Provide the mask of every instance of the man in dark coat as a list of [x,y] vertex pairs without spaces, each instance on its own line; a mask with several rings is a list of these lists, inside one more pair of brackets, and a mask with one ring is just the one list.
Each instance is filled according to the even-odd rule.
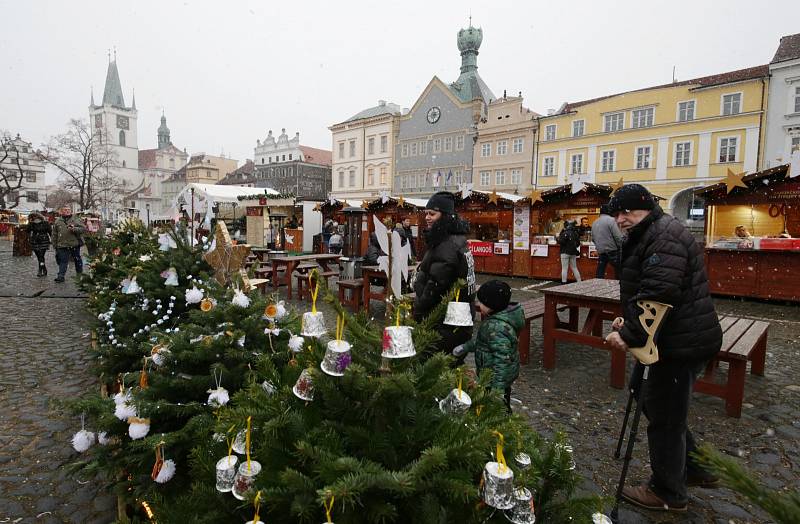
[[73,215],[70,207],[64,205],[60,212],[60,216],[55,222],[53,228],[52,242],[56,250],[56,260],[59,268],[57,277],[54,282],[64,282],[70,259],[74,260],[75,269],[78,274],[82,273],[83,265],[80,251],[83,243],[82,238],[85,228],[81,220]]
[[[463,279],[467,285],[459,291],[459,301],[471,303],[470,309],[474,311],[475,276],[473,259],[466,242],[466,235],[469,231],[469,224],[458,217],[455,212],[455,198],[451,192],[438,192],[431,197],[426,205],[425,216],[427,227],[424,233],[427,249],[415,275],[413,287],[415,292],[414,317],[418,322],[429,315],[451,289],[458,279]],[[437,350],[449,353],[457,346],[465,343],[472,338],[472,328],[449,326],[442,323],[435,328],[442,338],[437,345]]]
[[722,332],[710,293],[701,249],[687,229],[679,220],[663,212],[647,189],[637,184],[629,184],[616,191],[609,204],[609,209],[622,231],[628,235],[622,249],[620,280],[620,295],[625,320],[614,322],[614,330],[607,338],[608,344],[618,349],[644,346],[648,337],[637,318],[641,312],[636,300],[646,299],[671,305],[672,309],[661,326],[658,338],[659,361],[650,366],[648,380],[641,381],[643,366],[638,362],[631,378],[649,422],[647,430],[652,475],[648,485],[624,488],[623,499],[636,505],[654,510],[685,511],[687,504],[687,486],[713,487],[717,479],[699,467],[689,455],[695,450],[695,441],[687,425],[689,401],[695,378],[706,362],[720,350],[722,339]]

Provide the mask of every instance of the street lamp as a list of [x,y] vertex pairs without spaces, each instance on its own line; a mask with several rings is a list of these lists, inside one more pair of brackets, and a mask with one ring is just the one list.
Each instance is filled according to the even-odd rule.
[[150,230],[150,203],[146,203],[146,207],[147,223],[148,230]]

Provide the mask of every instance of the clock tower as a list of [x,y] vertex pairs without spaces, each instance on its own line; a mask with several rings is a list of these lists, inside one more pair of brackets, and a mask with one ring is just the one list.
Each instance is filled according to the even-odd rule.
[[131,102],[131,106],[126,106],[120,81],[115,52],[113,61],[109,58],[102,103],[97,105],[92,94],[89,108],[90,124],[92,131],[100,136],[101,140],[111,148],[114,158],[114,166],[108,169],[124,184],[122,194],[128,194],[138,189],[142,182],[142,177],[139,171],[138,154],[137,112],[134,93]]

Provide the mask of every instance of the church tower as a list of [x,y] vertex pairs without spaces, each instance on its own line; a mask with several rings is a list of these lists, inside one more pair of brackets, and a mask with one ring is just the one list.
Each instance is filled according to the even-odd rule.
[[95,104],[93,92],[89,109],[90,125],[95,133],[99,133],[103,142],[108,144],[114,154],[115,166],[109,169],[124,181],[126,193],[136,190],[141,183],[141,177],[138,167],[138,152],[137,114],[135,93],[132,97],[131,106],[126,106],[119,75],[115,53],[113,62],[110,53],[102,102],[99,106]]
[[170,145],[171,142],[170,137],[170,131],[166,123],[166,118],[162,111],[161,122],[157,132],[158,138],[158,149],[163,149]]

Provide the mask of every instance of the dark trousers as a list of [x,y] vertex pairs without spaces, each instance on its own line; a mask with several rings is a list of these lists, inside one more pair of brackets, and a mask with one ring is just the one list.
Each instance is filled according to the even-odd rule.
[[64,248],[56,248],[56,259],[58,266],[58,277],[63,279],[67,271],[70,259],[74,260],[75,270],[78,274],[82,273],[83,263],[80,252],[80,246]]
[[504,391],[504,400],[508,413],[510,414],[512,413],[511,404],[511,390],[512,392],[511,386],[508,386]]
[[696,377],[703,367],[703,363],[664,360],[650,366],[649,377],[642,391],[639,386],[644,367],[638,362],[631,377],[632,385],[639,393],[643,393],[643,411],[649,422],[647,432],[652,473],[649,486],[657,495],[670,505],[684,505],[687,501],[687,472],[703,470],[689,455],[696,451],[696,445],[687,423],[690,396]]
[[34,249],[33,251],[37,259],[39,266],[42,267],[45,265],[45,254],[47,250],[48,249]]
[[613,251],[599,254],[596,274],[596,278],[604,278],[606,270],[608,264],[611,264],[615,271],[616,278],[619,279],[619,251]]

